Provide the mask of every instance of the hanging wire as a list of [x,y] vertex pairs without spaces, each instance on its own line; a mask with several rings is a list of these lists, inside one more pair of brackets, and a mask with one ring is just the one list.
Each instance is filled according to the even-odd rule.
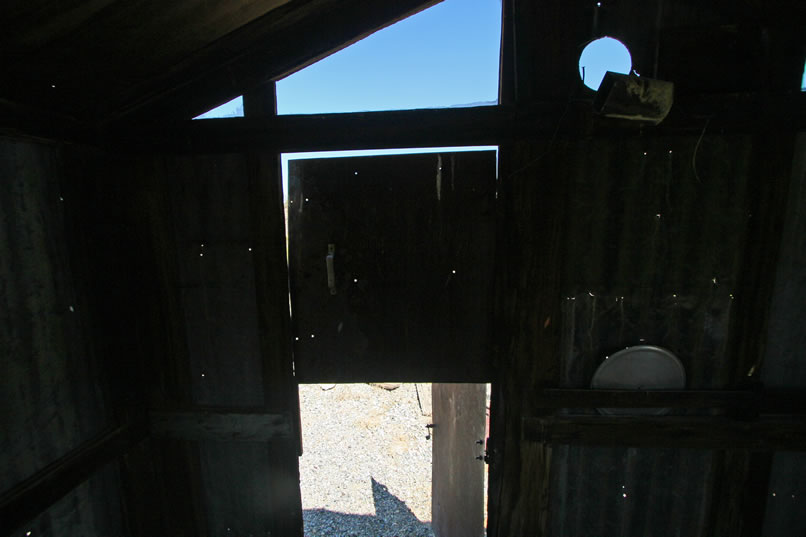
[[[593,103],[593,99],[574,97],[578,83],[574,82],[568,90],[568,98],[562,113],[559,118],[548,144],[545,150],[539,155],[508,175],[508,179],[517,175],[536,164],[551,152],[554,146],[557,136],[572,103],[587,102]],[[578,48],[583,49],[595,39],[591,39],[579,45]],[[586,76],[585,66],[582,66],[581,76],[583,84]]]
[[709,124],[712,116],[708,117],[703,128],[695,146],[692,157],[692,166],[693,172],[697,182],[701,182],[697,169],[696,164],[696,160],[699,148]]
[[547,146],[546,150],[536,157],[528,162],[524,165],[508,175],[510,178],[519,174],[532,166],[538,162],[551,152],[558,133],[572,101],[570,99],[566,104],[566,105],[559,119]]

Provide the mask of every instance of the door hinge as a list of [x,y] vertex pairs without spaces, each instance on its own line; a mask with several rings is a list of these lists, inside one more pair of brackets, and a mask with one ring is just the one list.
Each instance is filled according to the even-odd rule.
[[[495,450],[485,449],[484,454],[476,457],[477,460],[482,460],[485,464],[489,465],[492,463],[493,457]],[[481,445],[485,445],[485,440],[481,439],[477,441],[476,440],[476,444]],[[488,437],[487,442],[489,446],[489,439]]]

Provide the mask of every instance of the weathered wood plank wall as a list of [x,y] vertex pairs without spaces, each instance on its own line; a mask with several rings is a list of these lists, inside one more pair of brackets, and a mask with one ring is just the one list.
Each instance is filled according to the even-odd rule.
[[[157,294],[151,315],[160,322],[149,328],[157,356],[143,376],[148,405],[155,410],[192,410],[194,406],[283,414],[289,424],[295,394],[287,338],[288,295],[279,170],[272,166],[270,158],[257,155],[233,154],[216,156],[123,158],[119,166],[128,169],[131,195],[129,222],[140,238]],[[164,520],[160,523],[183,535],[198,534],[298,534],[301,521],[295,438],[287,435],[274,440],[249,442],[152,440],[150,449],[128,459],[129,500],[140,508],[133,519],[149,521],[149,491],[167,495],[170,507],[160,506],[161,513],[171,513],[174,507],[186,516],[180,521]],[[143,467],[166,475],[165,484],[140,478],[137,473]],[[150,529],[143,525],[134,533],[147,535]],[[179,469],[170,468],[173,460]]]

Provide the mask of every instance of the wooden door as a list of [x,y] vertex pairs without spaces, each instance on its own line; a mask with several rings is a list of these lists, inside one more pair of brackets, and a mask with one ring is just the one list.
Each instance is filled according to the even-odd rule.
[[122,167],[132,191],[130,225],[143,237],[135,267],[154,288],[147,312],[143,339],[148,401],[153,435],[148,445],[127,455],[122,476],[130,493],[126,507],[141,526],[134,529],[133,535],[302,535],[302,510],[298,483],[297,392],[293,376],[290,346],[287,275],[279,163],[273,154],[223,154],[132,158]]
[[300,382],[413,381],[488,382],[490,374],[489,345],[494,234],[493,230],[496,164],[495,151],[343,158],[291,161],[289,177],[290,271],[296,376]]
[[433,383],[432,388],[432,526],[436,537],[480,537],[484,535],[484,480],[485,462],[478,457],[483,457],[485,443],[486,417],[486,384],[471,384]]

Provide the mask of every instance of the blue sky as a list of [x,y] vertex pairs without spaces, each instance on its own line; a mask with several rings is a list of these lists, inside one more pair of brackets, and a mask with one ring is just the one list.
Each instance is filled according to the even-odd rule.
[[[320,61],[277,82],[278,114],[332,113],[400,109],[435,108],[497,102],[501,17],[501,0],[445,0],[439,4],[384,29]],[[243,114],[242,99],[238,98],[198,117],[203,118],[239,116]]]
[[433,108],[484,102],[497,102],[501,15],[501,0],[447,0],[437,5],[376,33],[345,49],[277,82],[278,113],[354,112],[371,110]]
[[632,69],[632,62],[631,55],[627,47],[622,42],[610,37],[603,37],[593,41],[584,48],[579,59],[579,67],[580,77],[585,85],[594,91],[598,89],[607,71],[625,74],[629,74]]

